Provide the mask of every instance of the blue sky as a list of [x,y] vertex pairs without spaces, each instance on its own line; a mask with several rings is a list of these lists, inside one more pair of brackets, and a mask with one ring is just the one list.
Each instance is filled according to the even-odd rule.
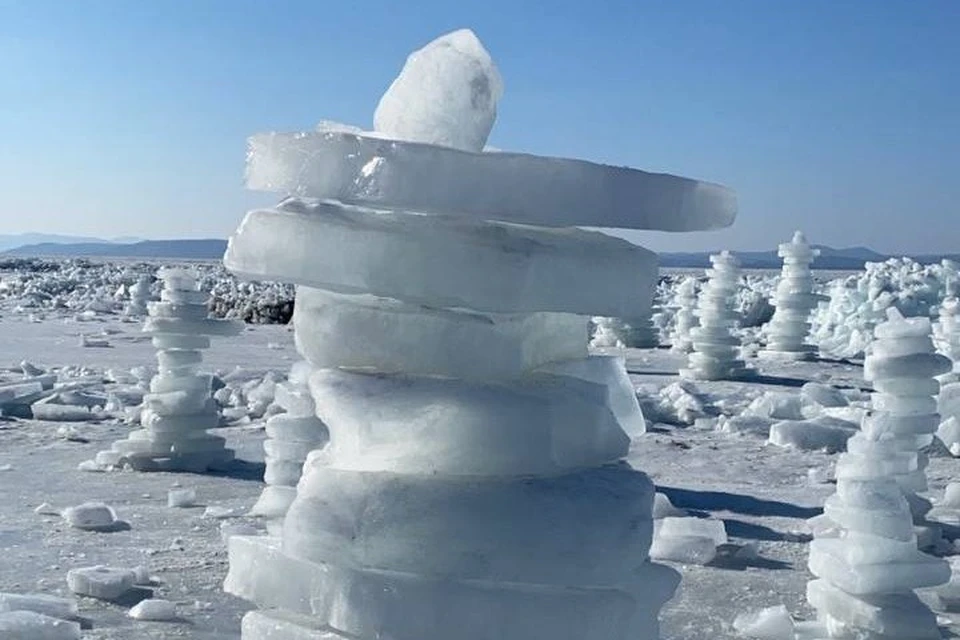
[[956,0],[630,0],[342,1],[304,0],[0,0],[0,233],[35,231],[111,236],[172,237],[227,236],[250,207],[273,202],[276,196],[244,192],[242,184],[245,138],[256,131],[309,129],[322,118],[370,127],[375,104],[410,52],[442,33],[464,26],[474,28],[499,66],[506,88],[490,143],[503,149],[580,158],[712,180],[737,189],[742,211],[731,230],[693,234],[642,233],[628,236],[658,250],[769,249],[799,227],[814,241],[837,246],[866,245],[885,251],[960,251],[960,3]]

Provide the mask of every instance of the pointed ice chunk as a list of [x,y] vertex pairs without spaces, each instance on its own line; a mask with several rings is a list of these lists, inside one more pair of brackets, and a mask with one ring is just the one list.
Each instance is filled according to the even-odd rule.
[[468,29],[462,29],[440,37],[410,55],[402,70],[381,99],[374,116],[375,131],[391,138],[431,144],[478,152],[483,149],[496,117],[496,105],[503,92],[502,80],[490,56],[474,33]]

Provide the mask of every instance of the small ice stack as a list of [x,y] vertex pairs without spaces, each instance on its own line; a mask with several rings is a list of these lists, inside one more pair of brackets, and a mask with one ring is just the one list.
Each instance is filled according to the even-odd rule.
[[919,552],[910,508],[894,475],[911,467],[908,457],[898,452],[892,434],[866,431],[850,439],[848,452],[841,455],[837,465],[837,493],[826,500],[824,515],[835,524],[835,528],[821,532],[811,544],[808,566],[817,579],[808,584],[807,599],[818,612],[819,621],[807,627],[798,637],[803,639],[838,638],[862,638],[866,640],[920,640],[941,638],[934,613],[914,594],[914,589],[945,584],[950,578],[950,569],[946,561]]
[[238,334],[243,327],[239,323],[211,318],[207,308],[207,294],[199,290],[194,273],[186,269],[164,268],[157,273],[164,284],[160,300],[148,303],[148,316],[143,328],[157,350],[158,374],[150,381],[150,392],[144,396],[140,422],[143,428],[133,432],[126,439],[115,442],[110,450],[100,452],[95,459],[98,464],[114,466],[124,464],[143,471],[168,470],[201,471],[220,466],[233,460],[233,452],[225,447],[225,440],[206,431],[219,425],[219,410],[211,394],[212,376],[197,372],[202,360],[201,350],[210,347],[210,336],[230,336]]
[[141,317],[148,314],[148,303],[151,297],[151,291],[152,279],[149,275],[141,274],[133,285],[129,288],[129,300],[124,310],[124,315],[131,317]]
[[732,333],[737,320],[734,302],[739,284],[740,270],[737,258],[726,250],[710,257],[712,268],[706,270],[709,279],[699,296],[697,312],[699,326],[692,328],[690,334],[693,350],[689,357],[688,368],[679,370],[682,378],[697,380],[713,380],[738,379],[751,376],[753,371],[748,369],[740,356],[741,340]]
[[677,307],[674,326],[671,335],[671,350],[680,353],[689,353],[694,349],[690,331],[699,324],[695,311],[697,300],[697,280],[692,277],[687,277],[678,285],[675,303]]
[[592,347],[652,348],[659,346],[659,332],[652,321],[652,310],[644,317],[627,320],[615,318],[594,317],[593,322],[596,327],[591,343]]
[[491,58],[470,30],[448,34],[413,54],[376,109],[374,135],[329,123],[317,132],[256,135],[249,144],[247,186],[293,194],[274,208],[250,212],[229,242],[224,265],[239,276],[298,284],[294,321],[298,350],[314,369],[309,383],[317,415],[329,428],[330,444],[309,454],[279,538],[234,536],[229,540],[230,570],[224,589],[261,607],[243,618],[243,640],[296,637],[491,640],[651,640],[659,637],[658,612],[679,583],[676,572],[649,561],[654,490],[649,478],[622,462],[630,441],[624,430],[643,423],[621,358],[586,355],[588,316],[645,317],[657,276],[656,255],[617,238],[573,228],[580,225],[681,231],[727,226],[735,216],[735,196],[722,186],[579,161],[482,151],[495,117],[502,82]]
[[951,297],[944,300],[940,307],[940,318],[936,328],[936,333],[941,352],[952,360],[954,372],[960,373],[960,299]]
[[264,442],[265,461],[266,465],[264,479],[267,485],[257,502],[251,510],[250,515],[266,518],[271,525],[282,519],[296,495],[296,486],[300,478],[303,464],[310,452],[323,447],[329,439],[327,428],[316,415],[314,402],[308,387],[309,376],[311,368],[308,362],[299,362],[293,366],[287,381],[277,385],[275,392],[275,402],[286,411],[271,417],[266,422],[266,438]]
[[815,347],[806,343],[811,327],[810,316],[817,303],[827,298],[813,292],[813,280],[809,266],[819,254],[819,250],[811,248],[802,232],[796,231],[790,243],[779,244],[778,254],[783,260],[782,272],[774,296],[773,304],[776,309],[772,319],[765,329],[768,337],[767,347],[759,352],[759,356],[795,360],[811,359],[817,351]]
[[865,418],[861,427],[862,433],[853,439],[872,436],[883,441],[891,456],[890,472],[903,490],[916,523],[922,525],[924,516],[931,507],[930,501],[917,494],[927,490],[926,468],[929,462],[921,449],[931,444],[940,422],[936,397],[940,389],[936,377],[950,370],[951,364],[948,358],[936,353],[931,338],[931,324],[928,317],[904,318],[894,306],[887,310],[888,320],[875,328],[875,341],[870,345],[864,364],[864,378],[873,383],[875,390],[871,400],[873,412]]

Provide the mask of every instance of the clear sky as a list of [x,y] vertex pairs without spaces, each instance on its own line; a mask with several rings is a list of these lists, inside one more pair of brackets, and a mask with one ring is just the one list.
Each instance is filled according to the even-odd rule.
[[310,130],[322,118],[370,127],[375,105],[409,52],[446,31],[468,26],[478,34],[499,66],[506,88],[490,144],[502,149],[581,158],[721,182],[738,190],[741,212],[731,230],[695,234],[638,234],[630,237],[658,250],[769,249],[799,227],[813,241],[836,246],[866,245],[889,252],[960,252],[960,0],[435,0],[381,1],[341,0],[0,0],[0,233],[35,231],[105,236],[196,237],[229,235],[249,207],[276,201],[276,196],[244,192],[242,185],[245,137],[261,130]]

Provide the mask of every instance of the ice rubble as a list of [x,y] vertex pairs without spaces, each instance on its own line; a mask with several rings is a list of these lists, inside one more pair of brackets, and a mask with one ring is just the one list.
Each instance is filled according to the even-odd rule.
[[810,330],[809,318],[814,308],[824,297],[813,292],[814,283],[810,271],[810,264],[819,254],[819,250],[811,248],[802,233],[797,231],[789,243],[784,243],[779,246],[778,253],[783,259],[783,268],[777,287],[774,300],[775,312],[771,321],[765,327],[768,338],[766,347],[758,353],[762,356],[795,359],[809,359],[815,354],[815,348],[805,342]]
[[707,270],[709,280],[699,295],[697,311],[700,325],[690,330],[693,349],[689,356],[688,367],[679,371],[682,378],[703,380],[734,379],[750,376],[751,372],[740,357],[740,341],[733,334],[732,329],[735,323],[735,315],[730,301],[737,290],[740,271],[736,258],[726,250],[710,257],[712,268]]
[[211,395],[211,375],[197,372],[202,360],[201,350],[210,346],[210,335],[230,336],[239,333],[241,328],[236,322],[211,319],[206,305],[208,295],[198,289],[195,274],[185,269],[163,268],[157,275],[165,284],[159,301],[149,303],[149,315],[143,329],[157,349],[158,374],[150,380],[150,392],[144,396],[140,422],[142,429],[133,432],[125,439],[115,442],[109,450],[98,453],[94,462],[105,467],[127,464],[138,470],[190,470],[201,471],[228,463],[233,457],[233,452],[225,447],[225,441],[222,437],[209,434],[207,430],[218,426],[220,421],[218,407]]
[[924,266],[908,258],[893,258],[881,263],[867,263],[864,271],[831,281],[825,292],[829,298],[829,303],[821,306],[813,316],[812,338],[823,356],[838,358],[852,358],[860,356],[871,341],[873,328],[885,319],[887,308],[895,307],[906,316],[929,316],[945,298],[958,296],[960,284],[957,264],[947,259],[938,264]]
[[[154,280],[156,265],[145,263],[103,262],[80,258],[55,261],[33,258],[0,260],[0,302],[14,313],[35,322],[58,317],[70,322],[89,323],[108,318],[116,318],[122,321],[134,321],[147,313],[138,304],[156,296],[155,285],[151,283],[149,294],[140,288],[139,281]],[[214,316],[239,319],[252,323],[285,323],[289,321],[293,308],[294,288],[290,284],[241,282],[218,264],[194,263],[188,266],[197,271],[201,289],[210,293],[210,308]],[[136,305],[130,296],[137,296]]]
[[670,561],[686,564],[709,564],[716,556],[718,547],[728,542],[723,521],[693,517],[674,517],[668,516],[655,521],[653,541],[649,551],[652,559]]
[[[619,461],[630,443],[623,426],[644,424],[620,359],[582,357],[586,322],[566,315],[645,316],[655,282],[656,257],[648,251],[599,234],[566,228],[573,225],[686,230],[724,226],[733,220],[733,194],[716,185],[575,161],[480,151],[496,102],[467,100],[461,69],[487,83],[497,76],[473,34],[458,31],[413,55],[379,107],[372,136],[325,125],[318,132],[253,136],[248,157],[247,185],[298,195],[273,209],[250,212],[230,241],[224,264],[245,277],[281,280],[307,287],[305,311],[295,315],[298,348],[314,368],[309,381],[317,415],[330,428],[330,445],[309,454],[279,537],[231,536],[227,590],[261,607],[243,618],[245,640],[325,634],[333,637],[460,638],[464,640],[657,638],[659,609],[677,586],[677,573],[649,561],[654,487],[647,477]],[[374,344],[345,348],[318,334],[330,329]],[[436,328],[435,346],[418,353],[408,345]],[[450,100],[417,106],[418,88]]]

